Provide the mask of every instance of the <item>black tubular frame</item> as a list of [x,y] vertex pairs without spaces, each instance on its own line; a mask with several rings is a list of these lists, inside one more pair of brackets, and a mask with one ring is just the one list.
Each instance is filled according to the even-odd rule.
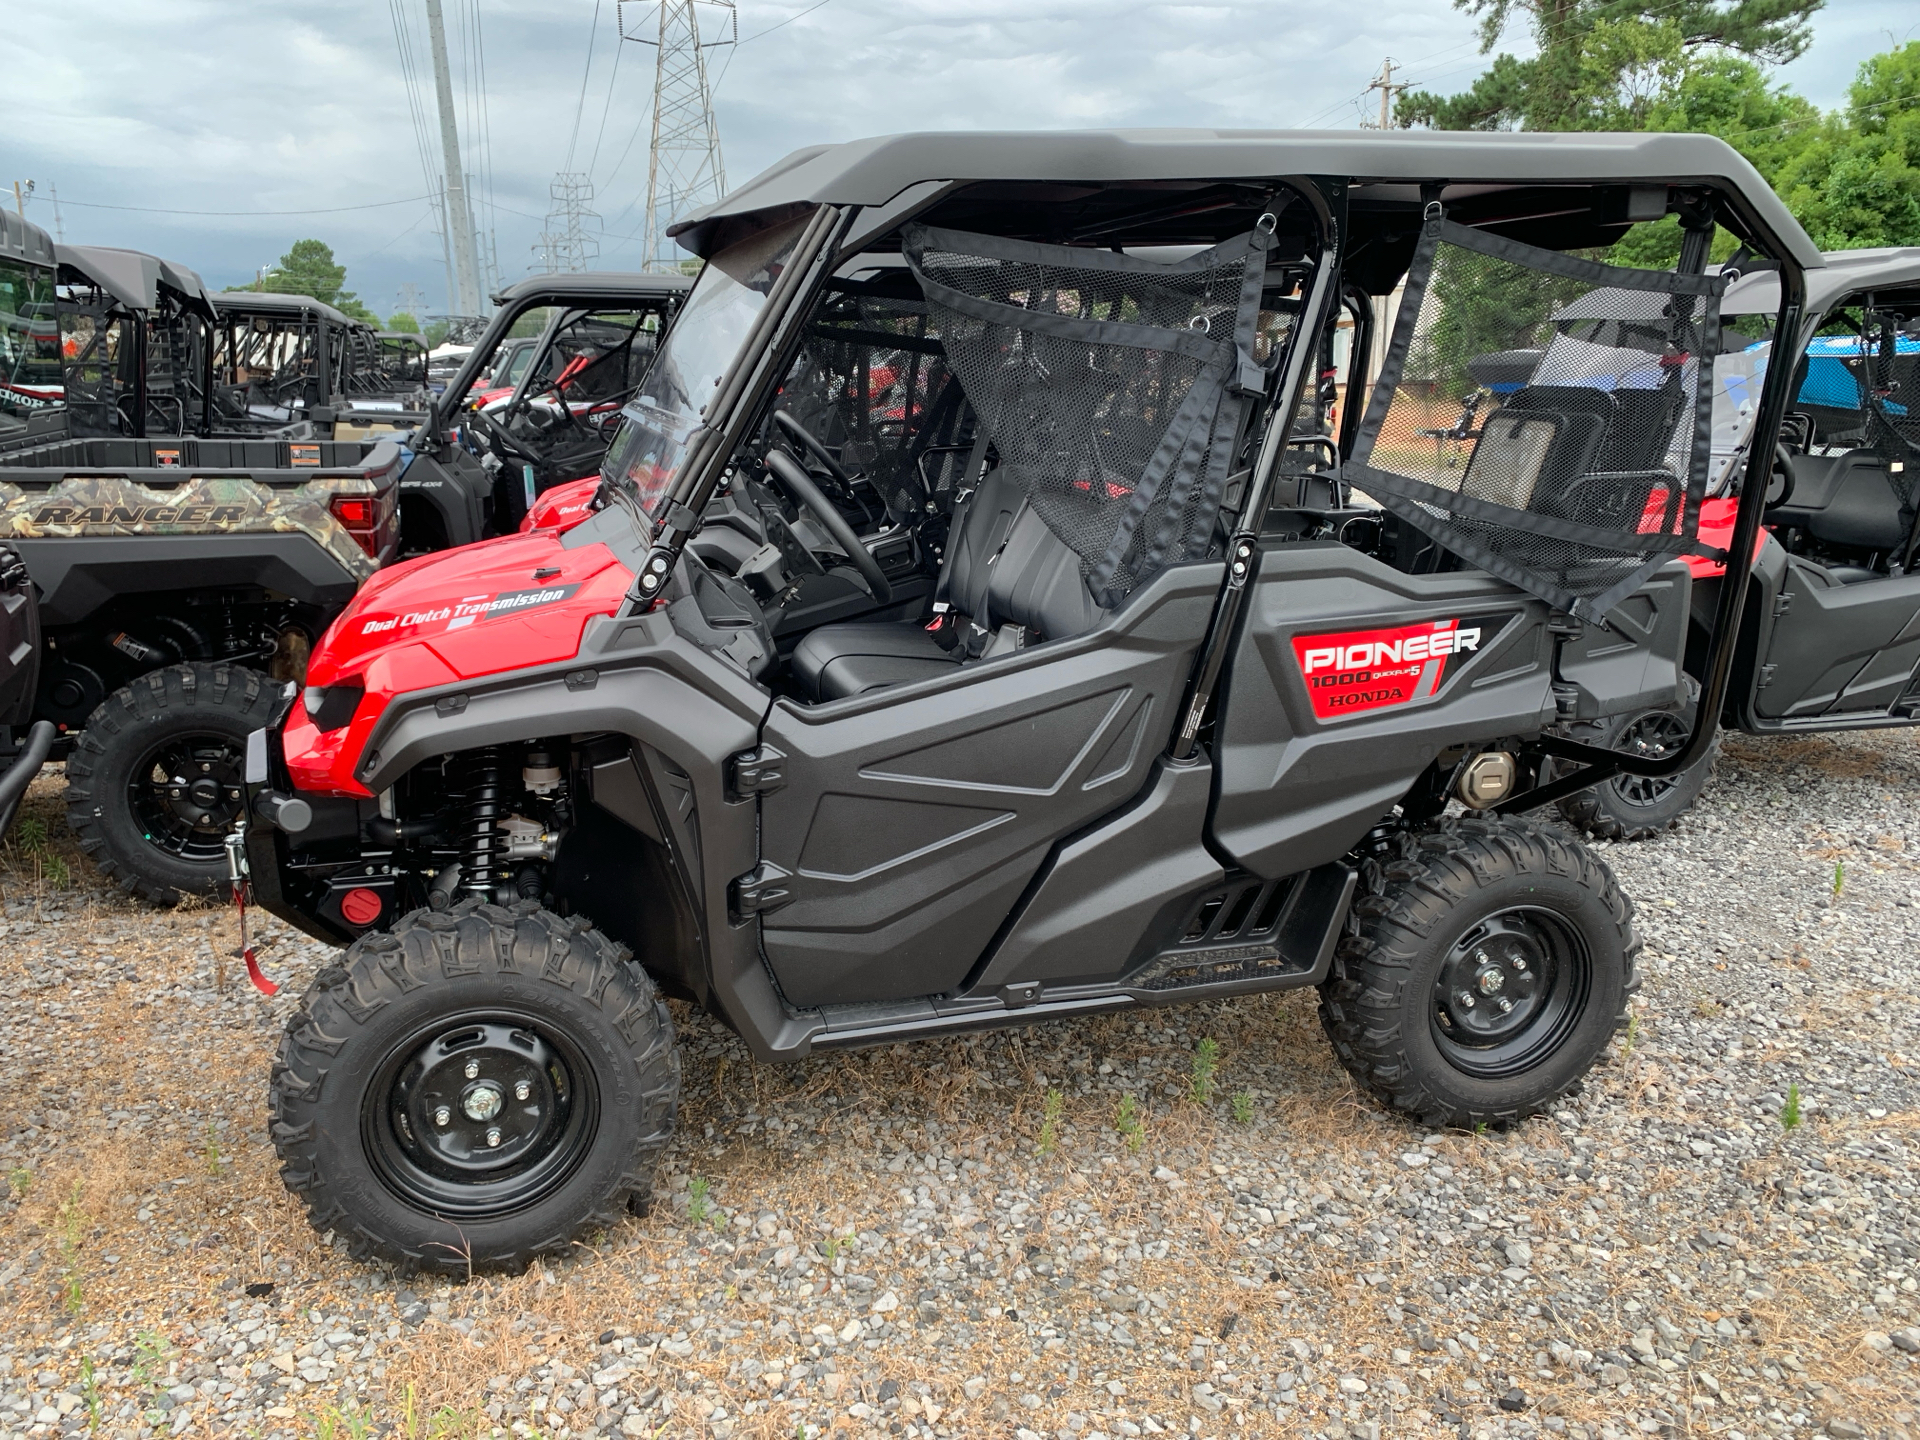
[[647,613],[659,603],[685,546],[699,526],[702,509],[711,498],[731,458],[746,437],[758,407],[742,404],[770,368],[777,373],[788,346],[779,343],[784,330],[790,340],[799,338],[787,323],[800,301],[809,294],[823,261],[830,266],[857,209],[823,204],[815,210],[796,242],[793,253],[719,383],[702,424],[695,431],[680,471],[652,521],[653,537],[628,595],[628,613]]
[[1340,181],[1332,204],[1322,184],[1293,180],[1293,188],[1314,208],[1324,239],[1309,292],[1302,306],[1300,321],[1290,336],[1285,369],[1270,407],[1271,417],[1227,549],[1227,571],[1180,711],[1181,721],[1165,753],[1171,764],[1186,764],[1194,758],[1197,738],[1219,686],[1219,682],[1259,560],[1258,533],[1267,510],[1274,480],[1299,411],[1297,398],[1304,375],[1318,363],[1320,334],[1339,298],[1344,257],[1345,189]]
[[[1579,771],[1511,797],[1492,808],[1499,814],[1519,813],[1552,803],[1623,773],[1656,779],[1679,775],[1705,756],[1718,729],[1732,669],[1765,501],[1765,475],[1772,462],[1773,446],[1786,409],[1796,365],[1771,365],[1745,453],[1740,498],[1708,644],[1704,679],[1688,743],[1675,755],[1654,759],[1614,751],[1547,734],[1533,742],[1533,748],[1545,755],[1588,763]],[[1805,304],[1805,285],[1798,269],[1780,268],[1782,295],[1774,334],[1797,345]],[[1711,208],[1681,212],[1685,229],[1680,268],[1703,269],[1713,229]]]

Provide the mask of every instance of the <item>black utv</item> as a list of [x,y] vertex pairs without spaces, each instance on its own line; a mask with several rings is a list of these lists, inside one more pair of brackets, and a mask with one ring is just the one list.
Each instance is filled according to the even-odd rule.
[[[401,486],[403,553],[417,555],[516,530],[539,495],[555,486],[597,474],[607,443],[690,284],[684,276],[609,272],[534,275],[499,292],[488,327],[408,440],[410,456]],[[525,321],[544,317],[538,337],[514,336]]]
[[[524,1263],[641,1200],[673,1123],[681,1074],[664,995],[719,1015],[761,1059],[1308,986],[1339,1059],[1380,1100],[1429,1124],[1500,1124],[1551,1106],[1603,1053],[1637,982],[1633,906],[1600,858],[1528,812],[1616,772],[1680,770],[1711,740],[1738,634],[1747,572],[1736,566],[1717,595],[1699,723],[1682,753],[1651,762],[1556,736],[1565,703],[1676,694],[1683,678],[1684,618],[1709,463],[1708,402],[1724,279],[1703,272],[1716,226],[1779,266],[1782,331],[1797,327],[1815,248],[1747,163],[1718,139],[1685,136],[1156,132],[912,135],[802,151],[677,228],[706,264],[607,454],[600,510],[584,524],[428,558],[365,589],[249,747],[247,856],[258,900],[347,954],[320,974],[287,1028],[272,1076],[272,1132],[287,1184],[358,1253],[431,1268]],[[1425,478],[1434,392],[1406,378],[1423,345],[1518,303],[1549,309],[1600,285],[1657,298],[1664,323],[1631,336],[1646,383],[1604,387],[1576,363],[1539,372],[1452,486]],[[1302,431],[1329,329],[1405,285],[1381,364],[1337,439]],[[1576,256],[1673,212],[1687,237],[1674,271],[1619,270]],[[1753,432],[1769,454],[1789,377],[1768,374]],[[1732,548],[1752,546],[1765,495],[1743,483]]]

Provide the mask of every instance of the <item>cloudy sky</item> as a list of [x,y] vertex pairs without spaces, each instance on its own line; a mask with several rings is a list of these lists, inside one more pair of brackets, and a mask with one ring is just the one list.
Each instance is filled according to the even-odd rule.
[[[197,268],[213,286],[243,282],[304,235],[325,239],[348,268],[348,284],[384,315],[411,283],[435,312],[446,306],[446,272],[424,176],[395,16],[417,46],[421,102],[434,104],[425,55],[425,0],[329,0],[299,8],[239,0],[18,0],[0,34],[0,68],[8,87],[0,182],[35,180],[28,218],[62,231],[68,241],[146,248]],[[1389,54],[1404,67],[1398,77],[1445,92],[1466,86],[1482,66],[1467,22],[1444,0],[1379,0],[1364,6],[1288,0],[1259,4],[1072,0],[739,0],[739,47],[712,52],[726,171],[737,183],[799,145],[912,129],[1140,125],[1352,127],[1362,118],[1365,86]],[[618,37],[618,0],[445,0],[467,168],[491,176],[482,189],[502,276],[511,281],[531,268],[555,172],[567,167],[593,177],[603,268],[639,268],[654,50]],[[1861,58],[1920,33],[1909,0],[1828,0],[1811,51],[1782,75],[1822,107],[1840,102]],[[627,0],[627,28],[643,26],[647,6]],[[485,114],[473,101],[483,55]]]

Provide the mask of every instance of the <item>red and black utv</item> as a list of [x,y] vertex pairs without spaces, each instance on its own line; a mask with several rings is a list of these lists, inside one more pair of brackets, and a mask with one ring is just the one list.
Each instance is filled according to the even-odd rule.
[[[1434,1124],[1498,1123],[1548,1107],[1601,1056],[1637,983],[1632,907],[1602,860],[1526,812],[1616,773],[1683,770],[1711,740],[1733,658],[1747,572],[1722,586],[1704,660],[1704,715],[1685,751],[1654,761],[1556,736],[1564,711],[1679,694],[1723,280],[1704,269],[1716,225],[1779,265],[1782,330],[1796,329],[1815,249],[1750,167],[1719,140],[1681,136],[1150,132],[898,136],[801,152],[677,228],[706,264],[609,450],[596,513],[570,531],[512,537],[385,571],[360,591],[249,749],[246,854],[258,900],[308,933],[348,946],[289,1022],[272,1078],[272,1132],[289,1186],[358,1252],[427,1267],[524,1262],[641,1200],[674,1120],[681,1071],[663,995],[683,996],[726,1020],[760,1059],[1311,985],[1339,1059],[1382,1101]],[[1652,383],[1602,390],[1576,365],[1541,367],[1463,472],[1428,472],[1438,395],[1408,377],[1424,339],[1516,302],[1551,310],[1599,286],[1658,298],[1665,321],[1626,337]],[[1331,325],[1406,284],[1366,406],[1337,441],[1298,429]],[[1675,211],[1687,237],[1674,272],[1620,270],[1574,256]],[[1787,377],[1769,375],[1754,430],[1769,452]],[[1764,495],[1748,486],[1730,544],[1753,545]]]

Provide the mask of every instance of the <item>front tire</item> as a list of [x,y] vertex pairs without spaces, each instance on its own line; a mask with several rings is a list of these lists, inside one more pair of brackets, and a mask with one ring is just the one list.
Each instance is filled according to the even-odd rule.
[[243,809],[245,746],[250,732],[268,725],[273,699],[272,683],[258,671],[226,664],[188,663],[149,672],[115,692],[93,711],[67,762],[67,824],[103,874],[150,902],[168,905],[187,895],[217,895],[230,879],[223,838]]
[[1545,1109],[1583,1078],[1604,1052],[1638,983],[1632,907],[1607,866],[1585,846],[1546,826],[1517,818],[1465,817],[1401,838],[1393,854],[1370,864],[1366,887],[1321,993],[1320,1017],[1343,1066],[1381,1101],[1430,1125],[1467,1127],[1515,1121]]
[[508,908],[469,899],[444,912],[417,911],[400,918],[391,932],[364,935],[315,980],[285,1031],[271,1077],[271,1129],[286,1186],[305,1201],[314,1228],[342,1235],[355,1259],[385,1259],[409,1271],[519,1270],[537,1256],[563,1253],[583,1233],[608,1227],[648,1198],[656,1158],[672,1133],[681,1067],[670,1020],[651,980],[622,949],[581,920],[560,918],[526,900]]

